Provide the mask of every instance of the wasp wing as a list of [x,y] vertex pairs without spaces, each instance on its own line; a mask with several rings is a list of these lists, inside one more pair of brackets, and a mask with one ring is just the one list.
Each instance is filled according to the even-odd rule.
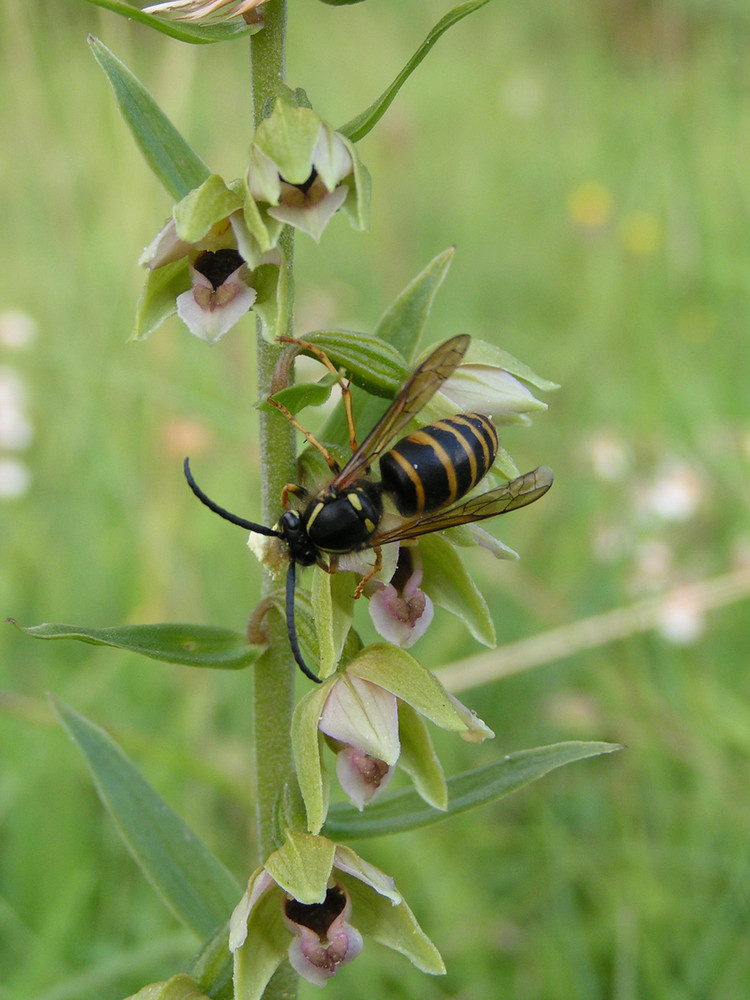
[[452,527],[496,516],[525,506],[537,500],[547,492],[553,481],[553,471],[544,465],[508,483],[449,508],[432,512],[406,522],[395,528],[376,534],[369,540],[368,545],[373,546],[404,540]]
[[470,335],[462,334],[449,339],[437,347],[417,368],[398,394],[389,408],[333,481],[332,486],[339,490],[347,488],[356,480],[364,469],[368,468],[408,423],[426,404],[443,383],[459,365],[470,343]]

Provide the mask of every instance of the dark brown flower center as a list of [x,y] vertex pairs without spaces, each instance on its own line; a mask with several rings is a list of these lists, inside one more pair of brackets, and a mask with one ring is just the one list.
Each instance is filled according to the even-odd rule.
[[230,274],[237,270],[245,262],[236,249],[227,248],[214,251],[204,251],[199,254],[194,263],[195,269],[210,281],[214,289],[219,288]]
[[288,919],[312,930],[323,940],[327,937],[328,930],[333,922],[343,910],[346,904],[346,894],[340,886],[336,885],[327,890],[326,897],[322,903],[310,904],[304,904],[294,899],[288,899],[285,903],[285,913]]
[[298,184],[292,184],[280,175],[279,176],[282,181],[297,189],[304,195],[306,195],[318,177],[317,169],[313,167],[309,176],[306,181]]

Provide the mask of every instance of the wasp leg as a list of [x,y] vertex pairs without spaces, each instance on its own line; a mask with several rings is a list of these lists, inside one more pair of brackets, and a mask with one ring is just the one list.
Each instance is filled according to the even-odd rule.
[[338,561],[337,557],[330,555],[327,563],[323,559],[319,559],[316,565],[328,574],[335,574],[338,570]]
[[286,620],[288,636],[291,650],[294,658],[301,671],[310,679],[316,683],[322,683],[321,679],[312,672],[305,662],[299,645],[295,617],[295,596],[296,574],[296,563],[291,559],[286,578]]
[[285,416],[293,426],[303,434],[310,445],[316,449],[324,458],[328,465],[334,473],[340,472],[338,464],[335,459],[321,443],[315,438],[313,434],[304,428],[284,405],[271,397],[269,397],[268,403],[273,406]]
[[368,582],[382,570],[382,550],[380,546],[373,546],[372,550],[375,554],[375,562],[373,566],[362,578],[357,586],[353,595],[353,599],[358,599],[362,594]]
[[290,495],[294,496],[303,501],[309,497],[309,492],[302,486],[295,484],[287,484],[282,488],[281,497],[281,504],[283,508],[286,508],[288,503],[288,499]]
[[349,434],[349,441],[352,452],[356,451],[358,446],[354,421],[351,388],[350,390],[351,380],[344,380],[336,368],[325,353],[319,347],[309,342],[294,338],[280,337],[280,341],[297,345],[313,353],[332,374],[336,375],[339,381]]

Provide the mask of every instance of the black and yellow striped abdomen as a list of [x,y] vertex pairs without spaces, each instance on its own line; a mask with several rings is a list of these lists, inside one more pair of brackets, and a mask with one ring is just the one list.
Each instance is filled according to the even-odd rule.
[[436,510],[457,501],[475,487],[488,471],[497,455],[498,439],[497,431],[490,417],[477,413],[462,413],[429,425],[403,438],[379,460],[383,490],[392,498],[400,514],[409,517]]

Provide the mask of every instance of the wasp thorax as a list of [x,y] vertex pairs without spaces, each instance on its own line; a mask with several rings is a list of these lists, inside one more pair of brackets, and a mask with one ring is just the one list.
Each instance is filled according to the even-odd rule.
[[303,517],[309,541],[319,550],[332,553],[348,553],[364,547],[375,531],[384,512],[380,487],[376,483],[364,482],[341,492],[324,491],[312,500],[305,511]]

